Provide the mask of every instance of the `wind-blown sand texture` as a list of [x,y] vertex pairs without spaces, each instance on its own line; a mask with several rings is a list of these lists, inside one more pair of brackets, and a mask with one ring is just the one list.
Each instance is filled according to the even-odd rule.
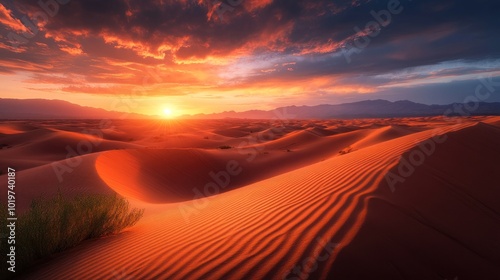
[[[129,199],[133,206],[147,209],[144,218],[135,226],[115,236],[89,241],[42,262],[23,277],[27,279],[455,279],[500,279],[500,136],[499,117],[483,117],[447,119],[437,117],[404,119],[289,121],[285,123],[263,120],[114,121],[113,127],[100,130],[103,139],[89,154],[68,156],[66,146],[76,148],[80,142],[95,139],[81,132],[96,127],[96,122],[9,122],[0,124],[1,169],[11,166],[17,169],[17,191],[20,210],[26,209],[31,199],[42,194],[50,195],[60,190],[65,193],[117,193]],[[228,186],[215,188],[212,197],[198,196],[207,184],[216,182],[210,174],[228,170],[228,162],[233,163]],[[422,149],[422,142],[435,147],[407,177],[400,174],[401,163],[417,159],[414,152]],[[52,164],[66,164],[71,159],[76,165],[59,180]],[[389,173],[401,180],[396,183],[387,180]],[[4,174],[0,179],[3,187],[7,179]]]

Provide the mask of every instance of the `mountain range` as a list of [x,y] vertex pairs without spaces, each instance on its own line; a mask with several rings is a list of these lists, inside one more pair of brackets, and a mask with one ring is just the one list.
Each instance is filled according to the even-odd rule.
[[118,119],[122,118],[135,119],[140,119],[151,118],[151,116],[138,114],[104,110],[99,108],[87,107],[82,106],[65,101],[59,100],[37,99],[8,99],[0,98],[0,119],[85,119]]
[[[363,118],[402,117],[436,116],[440,115],[455,116],[480,115],[500,115],[500,103],[475,103],[465,104],[455,103],[447,105],[429,105],[412,102],[408,100],[392,102],[384,100],[367,100],[358,102],[334,105],[298,106],[290,106],[277,108],[273,110],[253,110],[241,112],[229,111],[219,113],[207,114],[185,115],[179,117],[185,119],[219,119],[230,118],[253,119],[268,119],[285,118],[298,119]],[[131,113],[126,113],[82,106],[65,101],[40,99],[0,99],[0,119],[117,119],[121,118],[136,119],[155,118],[153,116]]]
[[284,117],[295,119],[320,119],[343,118],[351,119],[358,118],[408,117],[431,116],[443,115],[450,116],[487,115],[500,115],[500,103],[485,103],[465,104],[455,103],[447,105],[429,105],[412,102],[408,100],[392,102],[385,100],[367,100],[358,102],[333,105],[328,104],[312,106],[292,106],[282,107],[267,111],[261,110],[253,110],[242,112],[229,111],[220,113],[210,114],[201,114],[190,116],[184,116],[187,118],[211,119],[232,118],[267,119],[271,119]]

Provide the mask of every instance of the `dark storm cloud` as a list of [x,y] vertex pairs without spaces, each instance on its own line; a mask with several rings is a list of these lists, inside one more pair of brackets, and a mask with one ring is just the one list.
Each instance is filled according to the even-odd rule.
[[[348,38],[356,33],[354,27],[364,28],[366,23],[374,20],[370,12],[378,12],[386,8],[388,1],[373,1],[366,4],[348,9],[339,14],[326,14],[308,23],[303,20],[298,20],[290,37],[291,42],[298,44],[289,48],[291,53],[300,51],[300,43],[305,44],[315,40],[319,44],[325,43],[327,39],[332,38],[339,43],[347,39],[343,52],[341,48],[326,54],[314,54],[307,56],[297,64],[294,72],[284,74],[295,76],[310,76],[334,74],[377,74],[415,66],[428,65],[459,59],[471,61],[500,58],[500,37],[496,35],[500,27],[500,18],[496,12],[500,10],[500,2],[496,1],[435,1],[401,1],[402,12],[392,16],[390,24],[385,27],[381,28],[379,35],[372,38],[368,37],[371,42],[364,48],[358,48],[360,52],[349,52],[349,46],[356,47],[354,43]],[[346,57],[350,58],[349,62]]]
[[[461,1],[402,0],[395,4],[403,10],[391,16],[391,22],[380,29],[377,36],[369,37],[370,43],[356,52],[349,52],[349,48],[356,45],[354,39],[360,38],[355,28],[363,29],[367,23],[374,20],[373,13],[388,9],[388,4],[397,0],[306,1],[302,0],[254,0],[228,1],[218,7],[230,7],[222,13],[212,1],[168,0],[143,1],[135,0],[73,0],[59,7],[56,15],[50,17],[37,36],[15,51],[9,47],[6,36],[10,32],[20,33],[19,20],[23,15],[32,16],[44,9],[34,0],[5,1],[4,6],[12,12],[11,20],[4,10],[0,26],[1,35],[0,60],[4,72],[27,70],[79,73],[99,82],[98,77],[115,72],[127,70],[123,67],[109,64],[109,60],[133,62],[132,73],[141,72],[146,65],[161,64],[174,68],[185,61],[210,58],[215,60],[230,57],[263,57],[267,55],[283,57],[283,62],[291,57],[296,57],[294,66],[268,71],[257,70],[246,79],[245,83],[268,79],[282,81],[330,76],[339,81],[347,81],[361,75],[372,76],[424,65],[431,65],[458,60],[473,62],[498,59],[500,55],[499,21],[500,2],[492,0]],[[118,83],[132,82],[129,78],[112,80]],[[365,83],[383,82],[379,79],[367,78]],[[462,70],[463,75],[475,69]]]
[[[141,43],[154,49],[164,44],[179,44],[174,51],[183,58],[202,57],[211,54],[224,55],[249,44],[274,50],[284,50],[289,53],[296,54],[324,45],[329,41],[341,42],[356,33],[353,28],[357,26],[363,29],[365,24],[373,19],[370,12],[386,9],[388,1],[353,2],[349,1],[296,1],[276,0],[258,10],[252,11],[245,10],[245,2],[224,13],[224,21],[214,15],[209,21],[206,17],[213,5],[210,1],[166,1],[110,0],[106,1],[92,0],[74,0],[65,5],[61,5],[57,16],[50,19],[45,29],[56,33],[64,31],[85,32],[95,36],[112,36]],[[383,59],[386,63],[381,67],[402,67],[461,58],[498,57],[500,39],[495,36],[500,26],[496,11],[500,11],[500,2],[488,0],[472,1],[418,1],[400,0],[403,12],[392,16],[392,22],[382,29],[379,36],[371,39],[370,45],[360,54],[353,55],[354,68],[368,66]],[[36,1],[22,0],[15,3],[20,11],[33,12],[41,9]],[[408,59],[396,59],[397,54]],[[256,51],[249,46],[249,51]],[[334,49],[329,52],[339,51]]]

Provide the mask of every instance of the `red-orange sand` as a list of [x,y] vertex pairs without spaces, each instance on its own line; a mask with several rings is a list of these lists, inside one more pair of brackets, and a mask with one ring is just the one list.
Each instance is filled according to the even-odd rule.
[[[99,126],[98,121],[64,122],[0,122],[0,169],[17,168],[17,196],[19,212],[25,210],[34,197],[53,194],[59,189],[66,194],[89,193],[117,193],[127,198],[134,207],[145,208],[145,215],[138,224],[115,236],[89,241],[44,261],[23,277],[27,279],[456,279],[500,279],[500,117],[481,117],[454,119],[434,118],[292,121],[282,122],[261,120],[116,121],[91,136],[84,134]],[[3,190],[6,185],[6,175],[1,175],[0,180]],[[88,146],[90,154],[78,153]]]

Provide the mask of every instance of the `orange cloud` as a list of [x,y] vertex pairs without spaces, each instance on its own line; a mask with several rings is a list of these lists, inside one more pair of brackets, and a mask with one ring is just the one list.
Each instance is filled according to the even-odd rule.
[[28,31],[28,29],[24,26],[20,20],[13,17],[12,15],[12,11],[8,9],[3,5],[0,2],[0,23],[15,31],[22,32]]
[[127,92],[131,89],[127,87],[120,87],[112,86],[108,87],[100,86],[92,86],[84,85],[82,86],[69,86],[61,88],[62,91],[66,92],[79,93],[100,94],[115,94],[119,92]]
[[273,2],[273,0],[246,0],[244,3],[245,8],[249,11],[252,12],[263,8],[267,6]]
[[75,47],[63,46],[64,47],[60,47],[60,50],[64,51],[71,55],[79,55],[83,54],[83,52],[81,48],[79,46]]

